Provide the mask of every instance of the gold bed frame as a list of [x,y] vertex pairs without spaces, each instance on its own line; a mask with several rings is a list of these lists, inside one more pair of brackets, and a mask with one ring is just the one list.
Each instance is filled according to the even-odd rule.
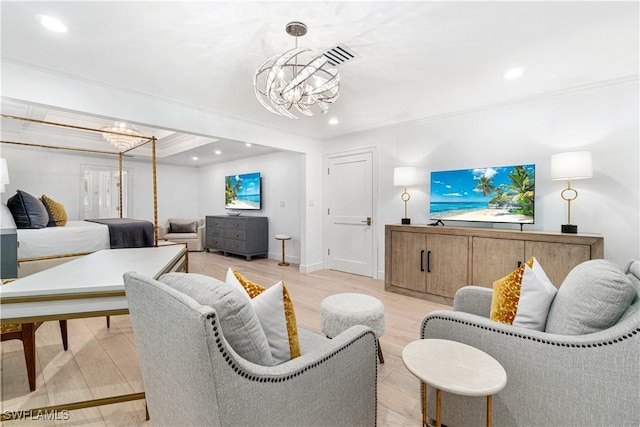
[[[133,150],[146,144],[151,141],[152,159],[152,175],[154,222],[154,246],[158,246],[158,232],[157,183],[156,156],[156,137],[152,136],[136,135],[136,137],[145,141],[127,150],[114,152],[114,151],[90,149],[23,142],[7,141],[1,140],[0,143],[32,147],[53,149],[84,152],[96,154],[117,155],[119,168],[119,205],[123,207],[122,180],[123,154]],[[126,136],[132,136],[125,133],[67,124],[40,120],[4,114],[0,114],[0,117],[10,119],[77,130]],[[88,253],[79,253],[77,254],[66,254],[51,256],[27,258],[18,261],[18,265],[22,262],[38,261],[65,258],[85,255]],[[122,219],[122,208],[119,214]]]

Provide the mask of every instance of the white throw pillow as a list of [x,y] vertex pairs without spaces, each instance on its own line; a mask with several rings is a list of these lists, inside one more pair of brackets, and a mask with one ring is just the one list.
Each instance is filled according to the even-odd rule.
[[284,301],[283,283],[281,281],[276,284],[268,288],[262,293],[251,299],[252,305],[262,326],[268,342],[275,365],[291,360],[291,356]]
[[245,296],[247,300],[251,300],[251,298],[249,294],[236,277],[231,268],[228,268],[227,274],[226,275],[225,282],[238,290]]
[[557,292],[557,288],[550,281],[538,261],[534,257],[533,267],[525,266],[517,309],[513,324],[524,327],[544,332],[550,306]]
[[289,336],[286,316],[283,285],[282,281],[268,288],[258,295],[252,298],[234,274],[232,269],[229,268],[225,279],[226,283],[239,290],[251,303],[266,336],[274,363],[276,365],[291,360],[291,356]]

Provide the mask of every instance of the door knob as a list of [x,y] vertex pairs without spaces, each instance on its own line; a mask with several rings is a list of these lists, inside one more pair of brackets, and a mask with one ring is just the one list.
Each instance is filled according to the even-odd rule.
[[372,223],[372,218],[370,217],[366,217],[368,218],[364,221],[360,221],[363,223],[366,223],[369,227]]

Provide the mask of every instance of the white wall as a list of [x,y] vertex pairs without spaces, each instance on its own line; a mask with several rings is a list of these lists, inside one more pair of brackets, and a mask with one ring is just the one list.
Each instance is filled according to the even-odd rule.
[[301,244],[301,226],[304,219],[301,214],[301,206],[304,200],[301,196],[302,186],[300,178],[303,173],[301,158],[305,155],[291,152],[282,152],[261,156],[256,156],[234,161],[199,168],[199,174],[198,178],[200,190],[198,197],[200,201],[199,210],[201,218],[208,215],[225,215],[225,176],[253,172],[261,172],[262,197],[261,210],[257,211],[242,211],[242,216],[267,216],[269,226],[269,258],[281,259],[281,243],[274,238],[275,234],[288,234],[293,238],[286,242],[286,260],[292,263],[300,264]]
[[[579,192],[579,197],[572,205],[572,223],[577,224],[580,232],[603,234],[605,241],[605,256],[622,265],[629,258],[640,259],[640,221],[639,86],[637,80],[547,96],[470,112],[452,115],[340,138],[325,142],[325,154],[374,145],[379,149],[379,217],[377,230],[379,242],[384,242],[384,224],[399,223],[403,213],[403,204],[400,198],[401,189],[392,186],[394,166],[417,166],[420,180],[419,185],[410,189],[409,216],[414,224],[428,224],[429,172],[439,170],[536,163],[536,224],[524,227],[528,230],[559,231],[561,224],[566,223],[566,202],[559,197],[566,183],[549,179],[550,158],[553,153],[578,150],[591,150],[593,154],[594,174],[593,179],[574,181],[573,185]],[[378,250],[380,268],[384,267],[384,243]],[[495,227],[518,228],[512,224]],[[380,279],[385,272],[378,271]]]
[[[7,184],[1,201],[5,202],[19,189],[38,197],[44,194],[63,204],[70,220],[80,219],[81,195],[81,165],[104,166],[118,169],[118,160],[116,156],[95,156],[41,148],[32,148],[3,144],[1,154],[7,161],[11,183]],[[159,164],[157,170],[158,214],[159,224],[163,225],[168,217],[194,217],[198,215],[199,182],[197,168],[177,167]],[[153,202],[152,169],[149,161],[136,161],[124,158],[123,167],[131,170],[132,195],[133,200],[129,217],[153,221]]]

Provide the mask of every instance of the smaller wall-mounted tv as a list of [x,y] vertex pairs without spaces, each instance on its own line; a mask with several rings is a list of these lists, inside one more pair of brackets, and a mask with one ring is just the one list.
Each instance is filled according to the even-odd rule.
[[246,174],[230,175],[225,177],[225,205],[226,209],[239,210],[261,210],[261,179],[260,172],[255,172]]
[[535,164],[506,166],[431,172],[430,189],[430,219],[435,220],[530,224],[534,224],[535,178]]

